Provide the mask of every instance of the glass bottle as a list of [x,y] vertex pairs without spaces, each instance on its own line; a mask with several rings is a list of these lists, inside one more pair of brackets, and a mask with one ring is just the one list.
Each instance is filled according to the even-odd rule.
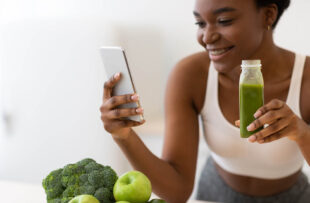
[[261,71],[261,60],[242,60],[242,71],[240,76],[239,87],[239,100],[240,122],[240,135],[242,138],[246,138],[255,133],[263,128],[263,127],[251,132],[247,130],[247,126],[252,123],[255,119],[254,114],[260,107],[264,105],[264,84],[263,77]]

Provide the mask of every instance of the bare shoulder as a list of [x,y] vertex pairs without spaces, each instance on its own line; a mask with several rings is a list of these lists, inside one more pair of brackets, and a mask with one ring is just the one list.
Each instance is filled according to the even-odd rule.
[[179,61],[175,67],[175,69],[180,69],[190,71],[193,73],[195,72],[192,70],[196,70],[200,68],[203,68],[203,66],[208,65],[209,65],[210,61],[209,57],[207,53],[208,52],[200,52],[196,53],[186,57]]
[[310,123],[310,90],[309,92],[310,84],[310,56],[307,56],[306,59],[303,75],[301,93],[301,111],[302,116],[309,125]]
[[[182,59],[182,60],[178,62],[171,72],[169,76],[168,82],[168,86],[173,87],[169,89],[175,93],[181,93],[184,97],[184,99],[189,99],[193,104],[197,112],[200,112],[201,108],[202,108],[205,94],[206,86],[207,79],[210,60],[206,52],[199,52]],[[171,92],[168,93],[171,94]]]

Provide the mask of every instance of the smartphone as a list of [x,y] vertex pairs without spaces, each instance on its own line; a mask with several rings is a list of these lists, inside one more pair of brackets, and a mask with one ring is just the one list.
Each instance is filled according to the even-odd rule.
[[[102,59],[103,63],[105,72],[108,79],[112,77],[116,73],[120,72],[121,74],[121,78],[118,82],[114,87],[112,92],[112,96],[116,96],[121,95],[137,93],[129,67],[127,58],[124,49],[120,47],[102,47],[100,48],[100,52]],[[125,105],[120,105],[119,108],[135,108],[140,107],[140,102],[138,101],[139,102],[135,102],[124,104]],[[142,122],[144,119],[143,115],[134,115],[136,116],[131,116],[124,119],[127,119],[135,121]]]

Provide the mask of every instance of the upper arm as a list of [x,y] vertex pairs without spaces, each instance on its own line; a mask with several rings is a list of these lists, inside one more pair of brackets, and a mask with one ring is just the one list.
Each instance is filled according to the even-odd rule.
[[302,82],[301,92],[302,94],[300,100],[301,98],[301,103],[300,101],[301,107],[301,111],[302,117],[309,125],[310,123],[310,93],[309,89],[310,85],[310,57],[307,57],[304,69],[303,77]]
[[199,110],[197,110],[197,99],[201,98],[201,91],[199,91],[200,85],[205,76],[204,73],[197,63],[194,63],[195,59],[190,57],[185,59],[176,65],[176,66],[170,74],[167,85],[165,97],[165,139],[163,151],[163,159],[169,162],[179,173],[182,177],[189,185],[193,185],[195,177],[196,166],[199,138],[199,124],[198,120]]

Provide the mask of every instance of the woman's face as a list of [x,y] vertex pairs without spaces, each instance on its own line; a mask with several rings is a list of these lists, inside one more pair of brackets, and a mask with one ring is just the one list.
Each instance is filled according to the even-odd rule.
[[257,54],[262,46],[266,26],[264,26],[262,9],[258,10],[256,7],[254,0],[196,0],[194,11],[194,15],[196,19],[198,27],[197,36],[198,41],[207,51],[216,68],[220,72],[227,73],[237,66],[241,65],[241,60],[246,59],[253,59],[258,56]]

